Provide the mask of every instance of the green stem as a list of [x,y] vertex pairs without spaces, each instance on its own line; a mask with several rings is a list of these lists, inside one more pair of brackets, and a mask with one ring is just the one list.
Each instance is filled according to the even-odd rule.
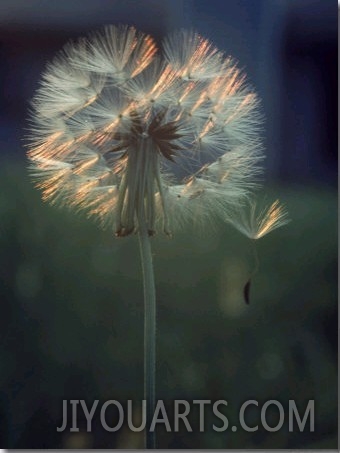
[[139,228],[138,233],[139,239],[141,260],[143,275],[144,297],[144,398],[146,401],[146,419],[145,446],[148,450],[156,448],[156,437],[155,432],[150,432],[150,427],[155,408],[155,353],[156,331],[156,304],[154,274],[150,240],[145,219],[144,209],[140,209],[138,221]]

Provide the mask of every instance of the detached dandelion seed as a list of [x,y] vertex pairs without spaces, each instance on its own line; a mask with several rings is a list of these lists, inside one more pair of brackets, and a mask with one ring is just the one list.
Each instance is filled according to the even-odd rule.
[[[145,396],[147,400],[147,419],[150,424],[155,402],[155,292],[150,239],[159,229],[169,236],[177,229],[187,224],[213,222],[219,218],[232,224],[249,237],[257,239],[286,222],[286,215],[276,201],[259,219],[251,210],[250,221],[243,211],[250,194],[257,184],[256,180],[263,157],[259,133],[262,121],[257,96],[246,83],[245,78],[231,58],[227,58],[205,38],[193,31],[177,31],[166,38],[159,53],[153,38],[128,26],[107,26],[101,31],[66,45],[47,67],[32,104],[31,126],[28,155],[30,162],[30,172],[45,200],[79,210],[84,210],[104,227],[112,229],[117,237],[124,237],[138,232],[143,272],[145,307]],[[155,447],[155,434],[146,432],[146,447]]]
[[[232,221],[233,226],[250,239],[255,240],[259,239],[274,230],[289,223],[288,215],[284,208],[280,205],[278,199],[270,205],[266,207],[257,213],[257,207],[256,202],[252,202],[248,201],[249,209],[236,213]],[[246,304],[249,305],[250,301],[250,290],[252,277],[257,273],[259,266],[258,255],[254,244],[253,248],[255,260],[255,267],[244,287],[243,293]]]

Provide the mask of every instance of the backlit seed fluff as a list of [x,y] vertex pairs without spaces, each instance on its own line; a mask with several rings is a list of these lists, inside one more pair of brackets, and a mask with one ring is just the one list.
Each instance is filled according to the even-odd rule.
[[286,223],[286,216],[278,204],[264,212],[257,232],[254,222],[250,224],[243,211],[251,190],[255,188],[262,155],[259,133],[261,124],[257,98],[232,60],[227,58],[206,39],[192,31],[178,31],[166,37],[160,52],[152,38],[128,26],[107,26],[102,31],[66,45],[47,67],[38,90],[33,100],[28,154],[31,173],[45,200],[87,211],[89,215],[98,218],[103,226],[113,228],[117,236],[125,236],[137,230],[140,219],[146,222],[150,236],[159,228],[168,234],[177,227],[189,222],[200,223],[220,218],[232,224],[242,232],[255,239]]

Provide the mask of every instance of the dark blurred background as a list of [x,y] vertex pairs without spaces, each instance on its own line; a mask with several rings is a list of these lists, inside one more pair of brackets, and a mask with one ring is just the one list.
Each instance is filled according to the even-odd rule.
[[108,434],[96,423],[91,433],[86,433],[85,417],[79,419],[80,433],[57,433],[56,429],[61,423],[63,399],[105,400],[140,401],[143,396],[143,303],[137,238],[118,240],[81,217],[44,205],[27,177],[25,151],[23,147],[28,106],[46,63],[66,41],[106,24],[129,23],[159,39],[169,30],[193,27],[239,61],[262,100],[266,121],[266,191],[287,204],[292,223],[256,243],[261,266],[253,281],[250,307],[244,304],[242,291],[253,265],[252,243],[226,227],[197,235],[185,230],[170,241],[158,235],[153,241],[158,299],[157,397],[166,401],[171,411],[173,399],[226,399],[229,403],[228,418],[237,425],[237,410],[245,400],[279,400],[285,408],[292,399],[303,411],[309,399],[315,399],[316,432],[288,432],[288,421],[279,432],[214,432],[211,427],[204,432],[159,433],[159,448],[337,448],[337,47],[337,4],[335,0],[123,0],[56,0],[0,0],[0,266],[1,321],[0,328],[0,447],[5,448],[141,448],[141,437],[126,430]]

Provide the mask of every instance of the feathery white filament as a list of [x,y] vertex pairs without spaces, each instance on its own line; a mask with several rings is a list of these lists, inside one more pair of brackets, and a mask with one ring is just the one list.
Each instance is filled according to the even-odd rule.
[[271,205],[264,208],[258,213],[257,210],[257,206],[255,202],[250,203],[250,209],[246,211],[238,211],[232,219],[231,221],[232,225],[242,233],[251,239],[258,239],[264,236],[270,232],[286,224],[291,220],[288,219],[287,212],[280,205],[278,199],[271,204]]

